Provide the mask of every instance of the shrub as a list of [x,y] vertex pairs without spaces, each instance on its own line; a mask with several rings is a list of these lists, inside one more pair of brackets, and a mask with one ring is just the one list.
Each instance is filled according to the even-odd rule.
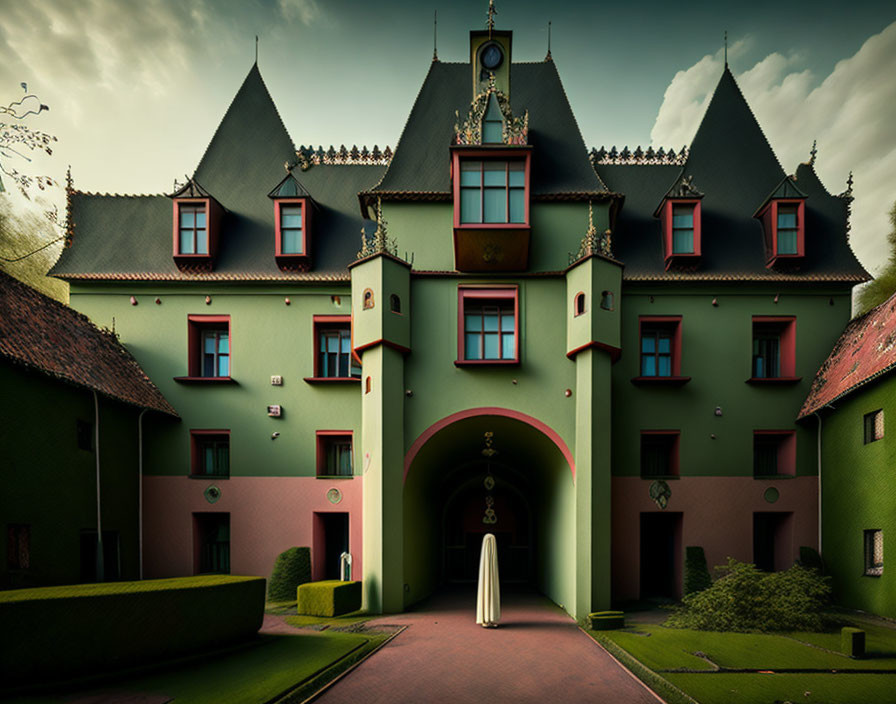
[[819,573],[824,574],[824,566],[823,561],[819,553],[814,548],[806,546],[801,546],[799,549],[799,557],[798,564],[809,569],[816,569]]
[[276,558],[268,590],[268,600],[273,601],[291,601],[296,598],[297,586],[311,581],[311,560],[309,547],[293,547],[283,552]]
[[688,546],[685,550],[684,581],[683,588],[684,594],[687,595],[704,590],[711,585],[712,581],[708,568],[703,548],[698,546]]
[[624,628],[625,624],[624,612],[620,611],[603,611],[589,614],[589,619],[592,630],[614,630]]
[[687,595],[666,622],[667,626],[703,630],[744,632],[758,631],[823,630],[821,611],[830,599],[829,579],[799,565],[782,572],[764,573],[751,564],[741,563],[729,557],[727,566],[717,567],[724,574],[705,590]]
[[355,581],[325,580],[327,581],[311,582],[299,586],[297,592],[297,613],[306,615],[331,617],[359,610],[361,606],[361,581]]

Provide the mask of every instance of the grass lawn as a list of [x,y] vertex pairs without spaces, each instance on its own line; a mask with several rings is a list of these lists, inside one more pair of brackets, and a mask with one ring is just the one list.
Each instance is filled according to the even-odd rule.
[[138,675],[77,692],[69,690],[61,694],[19,697],[12,704],[59,704],[101,692],[118,692],[162,694],[174,697],[179,704],[248,704],[266,702],[312,678],[338,661],[351,660],[370,650],[387,638],[387,634],[315,633],[310,632],[297,635],[261,635],[252,645],[226,653],[215,659],[190,662],[161,671]]
[[[616,645],[653,672],[638,672],[637,664],[627,663],[639,677],[667,697],[662,678],[702,704],[756,704],[792,701],[797,702],[835,704],[896,704],[896,630],[870,620],[852,617],[843,619],[843,624],[863,628],[866,632],[867,659],[853,659],[838,653],[840,646],[839,628],[826,633],[746,634],[712,632],[670,628],[650,623],[638,623],[636,614],[631,614],[629,628],[590,634],[611,649]],[[714,665],[722,669],[771,670],[775,674],[716,672]],[[889,670],[886,674],[855,673],[850,670]],[[780,673],[782,669],[817,670],[809,673]]]

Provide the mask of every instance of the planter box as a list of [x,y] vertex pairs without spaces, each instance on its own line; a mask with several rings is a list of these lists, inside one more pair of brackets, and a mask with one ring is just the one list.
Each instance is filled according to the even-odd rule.
[[299,586],[297,590],[297,613],[305,615],[331,617],[359,610],[361,606],[361,581],[350,581],[328,580],[329,581],[310,582]]

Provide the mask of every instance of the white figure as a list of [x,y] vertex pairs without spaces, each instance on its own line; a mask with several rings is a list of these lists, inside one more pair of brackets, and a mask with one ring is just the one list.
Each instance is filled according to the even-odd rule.
[[478,583],[476,623],[488,628],[496,628],[500,617],[500,592],[496,540],[494,535],[490,533],[484,536],[482,544]]

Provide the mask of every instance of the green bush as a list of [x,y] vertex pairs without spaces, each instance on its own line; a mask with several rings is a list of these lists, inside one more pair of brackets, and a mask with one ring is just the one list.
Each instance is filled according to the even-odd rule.
[[821,612],[829,600],[831,591],[827,579],[816,572],[797,565],[783,572],[764,573],[751,564],[741,563],[729,557],[727,566],[716,567],[724,574],[705,590],[687,595],[666,622],[666,626],[702,630],[743,632],[758,631],[819,631],[823,629]]
[[276,559],[269,585],[268,596],[269,601],[292,601],[296,596],[298,586],[311,581],[311,556],[309,547],[293,547],[280,554]]
[[841,630],[841,651],[850,657],[855,658],[862,658],[865,654],[865,643],[866,645],[865,631],[857,628],[849,627],[843,627]]
[[359,610],[361,606],[361,582],[355,581],[326,580],[328,581],[310,582],[299,586],[297,592],[297,613],[307,615],[331,617]]
[[806,546],[801,546],[799,549],[799,557],[798,564],[809,569],[816,569],[819,573],[824,574],[824,566],[823,561],[819,553],[814,548]]
[[624,628],[625,624],[624,612],[620,611],[603,611],[589,614],[589,619],[592,630],[614,630]]
[[696,546],[687,546],[685,550],[684,579],[683,590],[685,595],[701,591],[709,587],[712,582],[711,576],[708,569],[704,551],[702,547]]
[[214,576],[50,587],[0,592],[0,621],[3,635],[0,639],[0,681],[11,684],[44,682],[48,680],[88,675],[199,652],[251,637],[259,630],[263,620],[265,580],[259,577]]

